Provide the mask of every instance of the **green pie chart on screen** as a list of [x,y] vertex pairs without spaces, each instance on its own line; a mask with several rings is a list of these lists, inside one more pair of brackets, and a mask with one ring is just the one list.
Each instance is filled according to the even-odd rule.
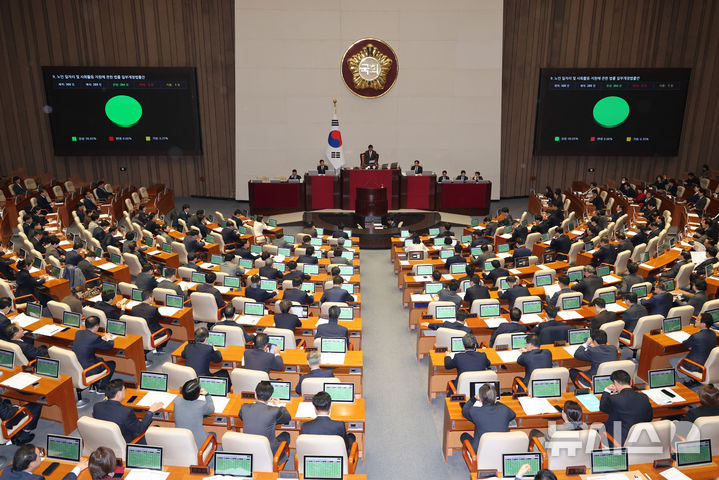
[[594,105],[593,112],[593,116],[596,122],[601,126],[607,128],[613,128],[619,126],[628,118],[630,109],[627,101],[620,97],[616,96],[608,96],[601,99]]
[[136,124],[140,119],[143,113],[141,104],[135,98],[125,95],[116,95],[109,99],[105,106],[105,112],[109,120],[119,127],[130,127]]

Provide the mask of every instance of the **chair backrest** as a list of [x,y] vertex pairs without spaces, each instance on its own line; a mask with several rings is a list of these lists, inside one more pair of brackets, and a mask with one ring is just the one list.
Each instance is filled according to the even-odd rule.
[[47,306],[50,311],[52,318],[56,320],[62,320],[64,312],[71,312],[70,306],[62,302],[51,300],[47,302]]
[[625,322],[621,320],[610,322],[604,324],[600,326],[600,329],[605,331],[607,334],[607,344],[617,347],[619,346],[619,337],[625,325]]
[[436,313],[436,308],[440,306],[455,306],[455,302],[445,301],[434,301],[429,303],[427,307],[427,313],[428,315],[432,315],[432,317],[435,317]]
[[649,257],[653,258],[657,256],[657,245],[659,240],[659,236],[655,236],[648,241],[647,246],[645,252],[649,253]]
[[536,233],[529,233],[526,238],[525,241],[525,245],[530,251],[534,248],[533,247],[536,242],[541,240],[541,235],[542,234],[534,232]]
[[134,277],[139,274],[142,270],[142,266],[137,255],[127,252],[123,254],[124,262],[129,268],[130,275]]
[[532,396],[532,385],[531,387],[532,380],[537,380],[560,379],[560,388],[561,392],[566,392],[569,378],[569,370],[564,367],[553,367],[551,368],[538,368],[532,371],[530,378],[528,379],[529,383],[527,386],[529,389],[529,395]]
[[303,379],[301,386],[301,393],[303,396],[308,395],[314,395],[324,389],[324,383],[339,383],[342,381],[335,377],[323,377],[321,378],[307,378]]
[[494,343],[492,346],[496,348],[498,346],[506,346],[511,349],[511,341],[512,333],[503,333],[496,336],[495,339]]
[[73,182],[70,180],[69,180],[64,183],[65,189],[68,193],[72,193],[76,192],[76,189]]
[[107,324],[107,319],[104,311],[88,306],[83,306],[82,311],[82,315],[86,318],[90,316],[96,316],[100,321],[100,326],[105,329]]
[[627,250],[624,250],[617,255],[614,265],[615,267],[615,272],[618,276],[627,273],[627,264],[631,254],[631,252]]
[[29,362],[27,358],[22,351],[19,345],[4,340],[0,340],[0,349],[8,350],[14,352],[14,364],[20,366],[26,366]]
[[242,392],[254,392],[257,385],[260,381],[269,380],[269,376],[267,372],[242,368],[234,368],[230,373],[230,377],[233,393],[238,394]]
[[630,360],[618,360],[614,361],[609,361],[601,363],[598,368],[596,375],[610,375],[614,372],[619,370],[623,370],[627,372],[630,376],[633,383],[635,378],[637,369],[637,364]]
[[597,298],[602,294],[611,292],[615,293],[615,299],[618,292],[618,291],[617,287],[609,286],[611,287],[604,287],[596,289],[593,296],[592,297],[591,301],[592,301]]
[[499,305],[499,299],[478,299],[473,301],[470,309],[470,313],[475,313],[479,315],[481,307],[479,306],[488,304]]
[[245,346],[245,338],[243,330],[239,328],[228,325],[216,325],[212,327],[212,331],[221,332],[225,332],[226,346]]
[[700,314],[709,311],[719,308],[719,299],[714,299],[716,300],[710,300],[706,302],[705,302],[700,311]]
[[497,373],[493,370],[487,370],[483,371],[471,371],[460,373],[457,383],[457,393],[467,395],[468,399],[470,395],[470,387],[472,382],[498,382],[499,380]]
[[706,416],[698,418],[694,421],[694,425],[698,430],[699,437],[695,439],[710,439],[712,447],[712,456],[719,455],[719,416]]
[[119,282],[118,285],[118,290],[120,294],[126,297],[131,297],[132,291],[133,289],[137,289],[137,286],[135,284],[124,282]]
[[244,312],[244,304],[250,302],[255,302],[255,300],[247,297],[241,297],[237,296],[239,297],[233,297],[232,300],[232,304],[234,308],[235,308],[237,313],[241,313]]
[[82,456],[87,457],[99,447],[106,447],[111,449],[117,458],[125,460],[126,448],[126,443],[119,427],[116,423],[108,421],[96,419],[89,416],[83,416],[78,419],[77,426],[83,445]]
[[180,266],[177,271],[177,273],[180,279],[184,281],[190,281],[191,279],[192,274],[195,270],[192,269],[187,267]]
[[644,463],[650,463],[659,458],[666,458],[671,456],[671,442],[675,433],[675,427],[673,422],[669,420],[660,420],[649,422],[641,422],[633,425],[628,432],[624,447],[628,449],[629,464],[632,465]]
[[694,312],[694,308],[690,305],[682,305],[684,306],[673,307],[670,309],[666,317],[666,318],[677,317],[681,317],[681,323],[682,327],[689,325]]
[[304,474],[304,457],[309,455],[330,456],[343,456],[343,474],[348,475],[348,462],[346,445],[344,439],[338,435],[318,435],[302,434],[297,437],[296,443],[296,447],[298,463],[298,474]]
[[557,309],[562,309],[563,299],[567,298],[578,297],[581,305],[582,300],[584,295],[580,292],[568,292],[559,295],[556,304]]
[[52,346],[48,349],[48,353],[51,358],[59,361],[59,374],[71,377],[74,387],[80,389],[87,388],[90,384],[90,382],[84,384],[82,376],[83,369],[73,351],[54,346]]
[[576,265],[579,252],[584,249],[584,242],[578,241],[571,244],[568,254],[568,263],[573,266]]
[[268,439],[262,435],[256,435],[238,432],[228,431],[222,437],[222,446],[224,451],[244,453],[253,455],[253,472],[273,472],[273,453]]
[[197,458],[198,448],[192,433],[189,429],[173,427],[173,428],[152,426],[146,430],[145,438],[148,445],[158,446],[163,448],[163,465],[184,467],[188,467],[197,463]]
[[707,384],[719,384],[719,347],[714,347],[711,351],[704,364],[706,371],[706,376],[705,380],[700,383]]
[[191,367],[175,364],[171,362],[164,362],[161,367],[162,372],[168,374],[168,389],[181,389],[186,382],[197,378],[195,370]]
[[59,185],[54,185],[52,189],[55,199],[61,199],[64,197],[64,193],[61,186]]
[[192,306],[193,317],[195,322],[203,322],[216,323],[218,320],[218,307],[214,295],[206,292],[192,292],[190,295]]
[[108,245],[107,248],[108,253],[118,255],[121,257],[122,257],[122,251],[117,247],[112,245]]
[[[187,254],[188,256],[187,250],[182,242],[173,241],[171,245],[172,252],[177,253],[179,257],[180,264],[186,264],[188,261]],[[177,221],[183,222],[182,218]]]
[[321,316],[326,317],[328,314],[329,308],[333,306],[343,307],[347,307],[348,305],[347,303],[343,302],[326,302],[321,305],[320,313],[321,311]]
[[151,333],[146,321],[142,318],[125,314],[121,316],[119,319],[126,322],[126,333],[129,335],[136,335],[142,337],[143,343],[143,348],[146,350],[152,350],[153,348],[151,340]]
[[463,337],[466,333],[465,331],[456,329],[444,328],[443,327],[438,329],[435,339],[435,347],[445,347],[449,349],[451,348],[451,341],[452,337]]
[[550,274],[552,283],[555,281],[556,274],[556,270],[552,269],[546,269],[544,270],[538,270],[534,273],[532,282],[535,286],[536,284],[536,279],[538,275],[545,275]]
[[511,431],[509,432],[488,432],[483,434],[480,438],[476,454],[477,456],[477,465],[482,469],[494,469],[501,472],[503,467],[502,454],[509,452],[516,453],[528,452],[529,440],[526,432],[522,431]]
[[262,332],[268,335],[279,336],[284,336],[284,341],[285,349],[296,349],[296,344],[294,331],[287,329],[278,328],[270,327],[266,327]]
[[644,335],[652,330],[661,329],[664,317],[658,314],[656,315],[649,315],[639,318],[637,323],[633,332],[633,343],[628,347],[634,349],[641,349]]
[[631,257],[631,260],[636,263],[640,263],[641,262],[641,258],[646,249],[646,243],[642,243],[637,245],[636,245],[633,250]]
[[585,430],[563,431],[556,431],[545,445],[548,462],[548,468],[552,470],[564,470],[567,466],[584,465],[590,465],[591,459],[591,451],[599,448],[600,437],[597,431],[593,429],[587,429]]
[[176,292],[174,290],[162,288],[155,288],[152,292],[153,296],[153,300],[157,303],[165,305],[166,301],[166,295],[176,295]]
[[516,298],[514,303],[514,307],[519,309],[522,312],[523,308],[524,303],[534,301],[541,301],[541,298],[538,296],[533,296],[529,295],[531,296],[521,296]]

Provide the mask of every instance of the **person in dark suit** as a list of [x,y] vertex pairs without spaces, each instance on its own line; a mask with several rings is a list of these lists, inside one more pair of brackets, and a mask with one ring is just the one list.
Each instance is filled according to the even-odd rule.
[[486,275],[486,279],[490,281],[497,288],[497,279],[503,277],[509,276],[509,271],[501,266],[500,261],[495,259],[491,262],[493,269]]
[[28,192],[25,187],[22,183],[20,176],[14,176],[10,185],[9,189],[13,195],[23,195]]
[[50,300],[49,296],[36,290],[43,285],[48,276],[44,275],[39,277],[34,277],[29,273],[30,264],[25,260],[21,260],[17,262],[18,272],[16,276],[16,283],[15,298],[17,298],[29,295],[34,295],[43,306]]
[[705,279],[699,278],[694,283],[692,287],[694,293],[693,295],[687,294],[682,295],[681,302],[692,306],[694,309],[693,315],[698,316],[704,304],[708,299],[706,292],[707,284]]
[[[3,480],[45,480],[44,476],[33,473],[34,471],[39,469],[44,459],[43,452],[40,448],[25,441],[23,445],[14,452],[12,464],[4,469],[0,478]],[[76,465],[73,469],[62,477],[62,480],[76,480],[79,474],[88,467],[88,460],[83,460]],[[54,476],[59,479],[59,474]]]
[[285,424],[289,423],[291,419],[291,415],[285,407],[280,405],[280,401],[275,398],[271,398],[274,389],[272,385],[269,381],[260,381],[255,390],[257,401],[253,403],[246,403],[242,405],[239,416],[243,423],[243,432],[247,434],[262,435],[268,439],[273,453],[277,452],[280,446],[283,442],[289,444],[290,440],[290,434],[284,431],[275,437],[276,428],[278,424]]
[[286,329],[294,331],[295,329],[300,328],[302,324],[297,315],[289,313],[292,305],[292,301],[288,299],[282,299],[279,304],[280,313],[276,313],[274,316],[274,324],[276,328]]
[[505,333],[523,333],[527,331],[527,327],[519,323],[523,312],[517,308],[512,308],[509,315],[510,317],[510,322],[501,323],[492,334],[490,340],[490,347],[494,347],[494,343],[498,335]]
[[634,248],[635,247],[643,243],[647,243],[648,239],[646,232],[646,228],[645,227],[640,225],[640,226],[636,227],[638,228],[638,233],[631,238],[631,242]]
[[307,362],[310,369],[309,373],[301,375],[296,386],[296,393],[301,394],[302,390],[301,388],[303,380],[307,378],[334,378],[333,371],[320,368],[321,360],[321,353],[318,351],[312,351],[306,353]]
[[109,303],[114,299],[115,295],[112,291],[106,290],[101,292],[101,300],[96,302],[93,307],[104,312],[107,319],[120,319],[120,310],[116,306]]
[[[523,245],[529,232],[527,227],[522,225],[517,219],[513,225],[513,230],[512,235],[510,239],[510,243],[516,245],[515,249]],[[519,257],[524,256],[531,256],[531,250],[530,253],[526,255],[518,255]]]
[[693,212],[702,215],[706,209],[709,204],[709,199],[706,190],[700,189],[696,192],[698,193],[698,197],[696,201],[693,206],[694,206]]
[[666,292],[666,285],[662,280],[656,283],[653,295],[649,298],[645,298],[641,300],[641,304],[646,307],[650,315],[658,314],[666,317],[673,304],[673,297],[671,293]]
[[459,263],[467,263],[467,261],[462,255],[462,245],[458,243],[454,247],[454,255],[446,259],[445,266],[448,270],[452,264]]
[[0,297],[0,340],[9,340],[5,336],[5,332],[7,328],[12,324],[11,320],[6,316],[12,309],[13,303],[12,299],[8,297]]
[[[96,390],[102,393],[114,374],[116,362],[109,360],[104,360],[96,356],[96,350],[111,350],[114,346],[114,335],[107,333],[101,337],[98,333],[100,325],[100,319],[96,316],[89,316],[85,318],[85,330],[77,330],[72,346],[72,349],[83,369],[86,369],[100,362],[104,362],[107,366],[110,373],[95,384]],[[100,373],[104,371],[103,366],[99,366],[88,372],[88,376]]]
[[437,182],[441,183],[443,182],[450,181],[450,177],[448,175],[446,170],[443,170],[441,175],[437,178]]
[[687,422],[695,422],[698,418],[710,416],[719,416],[719,391],[713,384],[707,384],[702,386],[698,393],[699,395],[700,406],[691,409],[681,420]]
[[547,301],[547,305],[550,306],[557,307],[557,303],[560,295],[567,293],[571,293],[572,289],[569,287],[570,281],[568,275],[562,274],[557,276],[557,280],[560,290],[554,293]]
[[500,300],[501,299],[507,300],[509,309],[512,309],[517,298],[525,296],[530,296],[531,294],[529,290],[526,286],[521,285],[518,278],[512,275],[506,278],[509,288],[503,291],[499,296]]
[[93,193],[89,191],[85,193],[85,197],[82,202],[87,212],[89,213],[93,211],[98,211],[99,213],[99,209],[94,200],[92,194]]
[[245,290],[245,297],[251,298],[257,302],[263,303],[268,300],[275,297],[279,293],[276,291],[269,291],[261,289],[259,285],[260,285],[261,279],[260,275],[256,274],[251,277],[250,281],[250,285]]
[[[690,351],[683,357],[670,357],[670,363],[677,372],[677,376],[690,385],[694,386],[697,382],[680,372],[677,367],[684,358],[700,365],[704,365],[711,351],[716,345],[716,333],[711,328],[714,323],[712,315],[705,312],[695,319],[694,324],[698,331],[682,342],[682,345]],[[691,363],[685,362],[682,368],[688,371],[695,372],[700,372],[699,368]]]
[[478,231],[476,230],[472,232],[472,240],[469,246],[470,249],[476,247],[478,247],[491,243],[491,240],[481,235],[482,234]]
[[622,280],[619,286],[618,293],[624,295],[628,292],[630,292],[632,286],[638,283],[641,283],[645,281],[643,277],[637,274],[639,264],[635,262],[629,261],[627,263],[627,274],[623,275]]
[[319,161],[319,165],[317,166],[317,170],[318,174],[323,175],[327,173],[328,167],[323,159],[320,159]]
[[284,364],[283,359],[280,354],[280,348],[276,345],[270,345],[268,335],[263,333],[258,333],[255,337],[255,349],[246,349],[243,356],[244,368],[263,371],[269,374],[271,370],[280,371],[284,370]]
[[524,245],[524,241],[522,241],[517,243],[517,245],[514,250],[511,258],[515,261],[519,258],[523,258],[531,256],[532,252]]
[[458,309],[462,303],[462,299],[457,293],[459,287],[459,283],[456,279],[452,279],[446,284],[444,284],[443,288],[437,293],[439,301],[445,301],[454,302]]
[[296,169],[293,169],[290,176],[289,175],[288,180],[300,180],[301,178],[302,177],[298,174]]
[[[17,413],[20,406],[24,407],[29,411],[32,416],[32,420],[19,432],[14,436],[11,440],[14,445],[24,445],[34,440],[35,434],[31,432],[36,428],[38,422],[41,416],[42,408],[42,404],[29,402],[23,405],[16,405],[12,403],[7,399],[0,399],[0,420],[4,421],[13,418]],[[12,430],[20,421],[24,420],[25,416],[21,415],[6,423],[8,430]]]
[[[636,293],[630,292],[624,296],[624,302],[628,305],[628,309],[622,314],[622,319],[625,323],[624,330],[629,332],[633,332],[640,318],[649,315],[646,308],[638,302]],[[628,334],[622,331],[621,336],[624,338],[631,338]]]
[[340,310],[339,306],[334,305],[328,309],[328,323],[319,325],[316,329],[315,338],[345,338],[347,341],[348,346],[349,344],[349,335],[347,327],[338,324]]
[[[609,361],[617,361],[617,348],[607,344],[607,335],[605,331],[601,330],[593,330],[591,335],[584,344],[580,345],[575,352],[574,359],[591,362],[591,367],[583,373],[591,379],[596,373],[600,364]],[[570,368],[570,377],[577,388],[581,388],[577,381],[580,369]]]
[[178,215],[178,219],[182,219],[183,221],[188,222],[191,215],[190,212],[190,205],[188,204],[183,204],[181,210]]
[[213,295],[215,299],[218,308],[224,307],[226,303],[221,293],[218,289],[213,286],[216,279],[216,274],[212,271],[210,271],[205,274],[206,283],[201,283],[196,286],[196,291],[204,293],[209,293]]
[[[465,432],[460,437],[460,442],[463,444],[466,439],[471,443],[476,453],[482,434],[489,432],[507,432],[509,427],[509,423],[517,417],[512,409],[497,401],[498,397],[498,393],[492,385],[488,384],[483,384],[479,390],[479,399],[472,395],[462,408],[462,415],[468,420],[474,423],[475,427],[473,436]],[[475,408],[475,404],[479,400],[482,406]]]
[[546,305],[544,308],[546,319],[535,326],[531,331],[532,334],[540,335],[545,329],[562,325],[566,325],[566,322],[557,321],[556,319],[558,308],[551,305]]
[[214,324],[212,328],[219,326],[228,326],[240,329],[244,335],[245,344],[249,343],[254,340],[255,336],[256,335],[247,333],[244,327],[235,321],[235,317],[236,311],[232,304],[228,303],[222,310],[222,320]]
[[[153,414],[164,406],[162,402],[157,402],[151,405],[141,420],[136,417],[133,409],[122,404],[126,396],[126,390],[123,379],[116,379],[109,382],[106,387],[105,392],[106,399],[97,403],[93,407],[92,417],[97,419],[112,422],[118,425],[126,443],[131,443],[134,439],[147,430],[153,419]],[[144,438],[135,443],[146,444]]]
[[335,276],[332,281],[333,283],[333,287],[324,291],[320,299],[320,303],[331,302],[355,302],[355,297],[340,287],[344,283],[344,279],[340,276]]
[[455,178],[455,181],[467,182],[468,178],[469,179],[467,175],[465,170],[461,170],[460,174]]
[[363,154],[364,164],[366,168],[371,168],[376,169],[378,166],[379,154],[373,149],[373,145],[369,144],[367,150]]
[[204,210],[200,209],[201,210],[197,210],[195,215],[191,216],[187,222],[188,227],[192,230],[191,226],[199,230],[201,238],[205,238],[208,234],[209,230],[206,225],[206,218],[204,214]]
[[600,411],[608,414],[609,418],[605,423],[606,431],[622,446],[632,426],[638,423],[651,421],[653,417],[653,410],[647,395],[633,390],[631,386],[632,380],[630,374],[623,370],[615,370],[611,375],[612,382],[602,394],[600,401]]
[[283,275],[280,271],[273,267],[274,262],[272,256],[267,252],[263,252],[261,257],[265,264],[263,267],[260,267],[258,272],[260,276],[266,278],[280,281],[283,279]]
[[617,253],[614,247],[609,243],[609,239],[606,237],[600,237],[600,248],[593,253],[592,265],[596,267],[602,264],[608,264],[613,265],[616,260]]
[[235,250],[234,249],[234,254],[242,258],[247,259],[254,260],[255,256],[249,249],[245,248],[247,241],[241,238],[237,242],[237,246]]
[[206,343],[209,333],[207,327],[198,327],[194,333],[194,341],[187,344],[183,350],[181,355],[186,365],[194,369],[198,376],[212,376],[229,379],[229,375],[226,370],[221,369],[214,373],[209,372],[210,363],[218,363],[223,361],[222,353],[212,345]]
[[431,330],[437,330],[440,328],[445,328],[457,330],[461,330],[467,333],[472,333],[472,330],[466,324],[466,319],[469,313],[464,309],[459,308],[456,312],[455,321],[446,321],[439,323],[429,323],[425,326]]
[[185,293],[182,288],[179,284],[175,283],[177,278],[176,275],[177,271],[173,268],[169,268],[165,267],[164,270],[164,278],[158,283],[157,288],[160,288],[174,291],[176,295],[185,298]]
[[313,255],[315,251],[314,246],[310,245],[305,248],[305,254],[298,256],[297,264],[298,263],[315,265],[318,264],[318,258]]
[[135,282],[134,282],[138,289],[143,290],[153,290],[159,285],[153,274],[154,268],[151,264],[147,264],[142,266],[141,271],[136,277]]
[[595,316],[591,318],[591,330],[597,330],[604,324],[618,320],[616,313],[606,310],[606,303],[604,299],[600,298],[596,298],[590,303],[594,308]]
[[450,355],[446,355],[444,359],[444,365],[447,370],[457,369],[457,377],[452,381],[456,388],[460,374],[466,372],[483,371],[489,369],[490,363],[485,353],[476,351],[478,347],[478,343],[475,336],[470,331],[463,336],[462,340],[465,351],[456,353],[454,356]]
[[283,277],[283,280],[292,280],[295,278],[299,278],[303,281],[307,281],[311,279],[310,275],[297,270],[297,264],[294,260],[286,263],[286,272]]
[[590,202],[595,206],[597,212],[601,212],[605,209],[605,205],[604,201],[601,197],[596,190],[594,191],[593,192],[592,197]]
[[330,419],[330,412],[332,400],[330,395],[322,390],[313,396],[312,401],[316,414],[316,418],[302,424],[300,434],[327,435],[336,435],[341,437],[344,441],[348,452],[349,452],[356,440],[355,434],[347,433],[344,421],[334,420]]
[[595,270],[594,267],[588,265],[584,267],[583,278],[570,288],[575,291],[582,292],[584,300],[591,301],[596,290],[603,287],[603,280],[595,274]]
[[418,175],[422,174],[423,172],[423,168],[420,164],[419,160],[415,160],[413,165],[410,170],[411,170],[413,174]]
[[693,282],[698,275],[705,275],[707,267],[711,266],[717,261],[716,257],[717,253],[717,248],[711,245],[705,249],[706,260],[705,260],[700,263],[694,268],[694,272],[692,276],[692,280]]
[[130,315],[142,318],[146,321],[149,329],[153,333],[161,329],[160,322],[162,317],[159,312],[158,308],[152,304],[152,292],[148,290],[144,290],[142,293],[142,301],[131,309]]
[[20,347],[21,351],[28,361],[34,360],[38,357],[46,357],[48,354],[48,347],[44,345],[37,347],[33,345],[32,340],[28,340],[24,339],[24,331],[16,325],[13,324],[5,328],[5,335],[10,343],[13,343]]
[[465,294],[464,301],[466,301],[470,309],[474,300],[483,299],[489,299],[490,295],[488,287],[483,285],[479,276],[475,274],[470,277],[470,287],[466,289]]
[[183,239],[183,243],[188,254],[193,254],[197,255],[202,248],[205,243],[199,240],[201,234],[194,230],[190,230]]
[[293,301],[297,302],[301,304],[310,305],[314,301],[314,297],[305,291],[301,290],[301,286],[303,282],[302,278],[294,277],[292,280],[292,288],[286,289],[283,292],[283,300]]
[[237,228],[233,225],[229,224],[221,230],[221,234],[226,247],[232,248],[231,245],[235,244],[239,241],[240,237],[238,233]]
[[525,376],[521,379],[523,384],[528,388],[530,387],[529,382],[532,373],[535,369],[542,368],[552,368],[552,354],[550,350],[541,348],[540,340],[538,334],[529,334],[526,339],[526,347],[521,349],[521,353],[516,362],[525,369]]

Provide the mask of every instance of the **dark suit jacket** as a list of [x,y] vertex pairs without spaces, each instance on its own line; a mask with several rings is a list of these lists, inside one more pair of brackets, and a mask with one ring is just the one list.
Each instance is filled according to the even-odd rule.
[[470,308],[474,300],[481,299],[489,299],[490,295],[488,287],[482,285],[478,285],[469,287],[465,292],[464,300],[468,302]]
[[16,280],[16,290],[14,294],[16,298],[27,295],[31,295],[35,293],[35,289],[43,284],[45,280],[39,280],[35,278],[30,274],[28,270],[22,270],[17,273]]
[[104,341],[101,336],[88,330],[78,330],[73,341],[72,349],[83,369],[85,369],[103,360],[95,355],[96,350],[107,350],[112,349],[114,345],[114,341]]
[[347,434],[345,424],[343,421],[333,420],[327,415],[321,415],[323,416],[318,416],[313,420],[302,423],[300,434],[329,435],[336,435],[342,437],[348,450],[351,446],[351,441]]
[[631,274],[627,273],[629,274],[624,275],[617,291],[622,294],[629,292],[632,286],[638,283],[642,283],[646,280],[638,274]]
[[501,267],[490,271],[488,275],[487,273],[487,278],[491,280],[494,285],[496,286],[497,279],[502,277],[509,276],[509,271],[506,269]]
[[596,267],[601,264],[613,264],[616,260],[617,253],[613,246],[609,245],[605,245],[594,252],[593,257],[593,263]]
[[248,369],[264,371],[269,374],[270,370],[282,371],[284,368],[284,363],[282,357],[279,355],[275,355],[267,351],[254,349],[246,349],[244,352],[244,367]]
[[566,293],[572,293],[572,289],[567,287],[567,288],[560,289],[560,291],[556,292],[551,298],[547,300],[547,304],[551,306],[557,306],[557,303],[560,295]]
[[617,350],[615,347],[608,345],[600,345],[596,347],[591,347],[587,348],[583,345],[580,345],[576,351],[574,357],[579,360],[591,362],[591,368],[584,373],[590,378],[596,374],[599,365],[604,362],[617,360]]
[[462,256],[456,254],[446,259],[445,266],[445,267],[449,269],[449,268],[452,264],[459,263],[467,263],[467,260]]
[[444,288],[443,288],[437,293],[438,297],[438,301],[446,301],[453,302],[459,308],[462,303],[462,299],[457,293],[452,291],[448,289],[446,284]]
[[301,327],[301,322],[298,317],[299,316],[289,313],[278,313],[274,315],[274,323],[276,328],[294,330]]
[[218,308],[224,307],[226,303],[223,298],[222,295],[218,289],[211,285],[206,283],[201,283],[196,286],[196,291],[204,293],[209,293],[213,295],[215,299]]
[[646,308],[642,305],[638,303],[633,305],[625,311],[622,315],[622,319],[625,323],[624,329],[628,331],[633,332],[639,319],[642,317],[649,315]]
[[185,347],[181,355],[185,360],[186,365],[194,369],[198,376],[210,376],[211,374],[209,368],[211,362],[217,363],[222,361],[222,355],[220,351],[214,349],[212,345],[201,343],[188,343]]
[[[649,399],[645,394],[634,391],[630,388],[625,388],[620,392],[613,395],[608,392],[603,392],[600,401],[600,411],[607,413],[609,417],[605,425],[608,431],[618,443],[623,444],[631,427],[636,423],[645,422],[650,422],[653,417],[653,411]],[[618,428],[613,424],[619,421]]]
[[106,318],[111,319],[119,319],[120,315],[119,309],[115,306],[110,304],[103,301],[98,301],[94,304],[94,308],[103,311],[105,314]]
[[316,330],[315,338],[319,338],[323,337],[328,338],[346,338],[349,345],[349,336],[347,327],[331,322],[324,324],[318,326]]
[[631,241],[632,245],[636,247],[636,246],[641,244],[643,243],[647,243],[648,239],[647,235],[642,232],[638,232],[635,236],[631,237]]
[[334,376],[332,370],[324,370],[320,368],[312,370],[308,373],[300,376],[296,388],[296,393],[301,395],[301,387],[302,383],[305,378],[333,378]]
[[176,295],[185,298],[185,294],[179,284],[171,282],[168,280],[163,280],[158,283],[157,288],[167,289],[174,291]]
[[130,314],[145,319],[151,332],[155,332],[161,329],[160,322],[161,318],[162,318],[157,307],[146,303],[140,303],[132,308]]
[[673,297],[671,293],[666,292],[661,294],[655,294],[650,298],[643,298],[640,303],[646,307],[650,314],[659,314],[665,317],[673,305]]
[[467,419],[474,423],[475,427],[472,443],[474,450],[477,451],[480,439],[483,434],[489,432],[507,432],[509,424],[516,416],[513,410],[499,402],[493,405],[483,405],[480,407],[474,407],[475,400],[469,399],[462,408],[462,415]]
[[304,281],[310,280],[311,276],[302,272],[298,270],[292,270],[284,275],[283,280],[292,280],[295,278],[299,278],[303,280]]
[[460,352],[455,354],[454,357],[449,356],[445,356],[444,365],[446,369],[457,369],[457,376],[455,380],[455,386],[460,375],[465,372],[483,371],[488,369],[491,366],[485,352],[470,351]]
[[243,422],[243,432],[248,434],[263,435],[269,440],[273,453],[276,452],[280,444],[276,437],[276,428],[277,424],[287,424],[291,419],[291,415],[285,407],[276,407],[270,406],[261,402],[243,404],[239,415]]
[[500,299],[507,299],[510,311],[514,306],[514,304],[517,298],[524,296],[530,296],[531,294],[528,288],[520,285],[516,285],[502,292],[499,296]]
[[247,287],[245,290],[245,297],[250,298],[258,302],[262,303],[274,297],[276,293],[268,291],[262,289],[258,287]]
[[324,291],[319,303],[330,302],[354,302],[355,300],[354,296],[350,294],[342,288],[338,287],[333,287],[329,289]]
[[707,295],[705,291],[698,291],[696,294],[689,296],[687,301],[689,306],[690,305],[694,307],[694,311],[693,315],[697,316],[701,310],[704,304],[708,300]]
[[[689,353],[687,354],[686,358],[699,364],[703,365],[707,359],[711,351],[716,345],[716,335],[714,331],[710,329],[704,329],[692,334],[689,338],[682,342],[683,346],[689,349]],[[699,369],[690,364],[685,363],[686,370],[698,371]]]
[[603,287],[603,280],[596,275],[592,275],[583,278],[574,285],[572,286],[572,290],[582,292],[584,300],[590,302],[596,290]]
[[298,258],[297,263],[309,264],[314,265],[314,264],[318,264],[318,258],[314,256],[304,255],[299,255]]
[[153,413],[149,411],[146,412],[142,420],[138,420],[133,409],[122,405],[120,402],[106,399],[93,405],[93,418],[108,421],[115,423],[119,426],[125,441],[129,443],[146,430],[150,425],[153,419]]
[[440,328],[446,328],[456,330],[461,330],[467,333],[472,333],[472,329],[460,322],[452,321],[447,321],[440,323],[429,323],[428,328],[432,330],[436,330]]
[[283,279],[283,275],[280,271],[273,267],[268,266],[264,266],[259,269],[259,275],[266,278],[275,280],[279,280]]
[[302,290],[294,288],[284,290],[283,296],[282,298],[287,300],[299,302],[300,304],[304,304],[309,305],[314,301],[314,297],[306,292]]
[[8,338],[5,335],[5,331],[7,327],[11,325],[13,323],[6,316],[0,313],[0,339],[5,340]]
[[21,350],[25,357],[29,360],[33,360],[40,356],[47,356],[47,346],[41,346],[36,348],[34,345],[23,339],[18,340],[9,340],[10,342],[15,344],[19,346]]
[[556,322],[560,325],[549,325],[543,328],[539,333],[540,344],[552,344],[556,341],[562,340],[567,342],[568,338],[568,333],[572,328],[573,326],[558,322]]
[[420,165],[413,165],[410,170],[415,174],[421,174],[423,171],[423,167]]
[[517,322],[510,321],[505,323],[500,324],[497,328],[492,334],[490,341],[490,347],[493,347],[496,339],[498,335],[505,333],[523,333],[527,331],[527,327]]
[[192,253],[196,253],[198,251],[202,249],[202,244],[198,241],[194,239],[195,238],[188,235],[183,238],[183,243],[188,254]]
[[534,349],[522,353],[519,357],[517,363],[525,368],[525,375],[523,382],[529,389],[531,385],[527,385],[533,371],[538,368],[552,368],[552,355],[550,350],[544,349]]
[[318,165],[317,168],[317,172],[320,174],[325,174],[328,169],[328,166],[326,165]]
[[512,257],[513,259],[531,256],[532,252],[528,248],[524,247],[519,247],[514,250]]
[[134,282],[138,289],[143,291],[146,290],[154,290],[158,285],[157,281],[153,275],[144,272],[140,272],[136,277],[135,282]]
[[616,313],[604,310],[593,317],[592,316],[591,323],[591,330],[598,330],[603,324],[615,321],[618,319]]

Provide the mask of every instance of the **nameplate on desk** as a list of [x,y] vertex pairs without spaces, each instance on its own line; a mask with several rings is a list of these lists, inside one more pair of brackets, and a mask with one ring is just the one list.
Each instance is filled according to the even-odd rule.
[[435,352],[438,353],[444,353],[448,351],[448,348],[446,347],[435,347]]
[[466,396],[463,394],[457,394],[455,395],[451,395],[450,397],[450,401],[466,401]]

